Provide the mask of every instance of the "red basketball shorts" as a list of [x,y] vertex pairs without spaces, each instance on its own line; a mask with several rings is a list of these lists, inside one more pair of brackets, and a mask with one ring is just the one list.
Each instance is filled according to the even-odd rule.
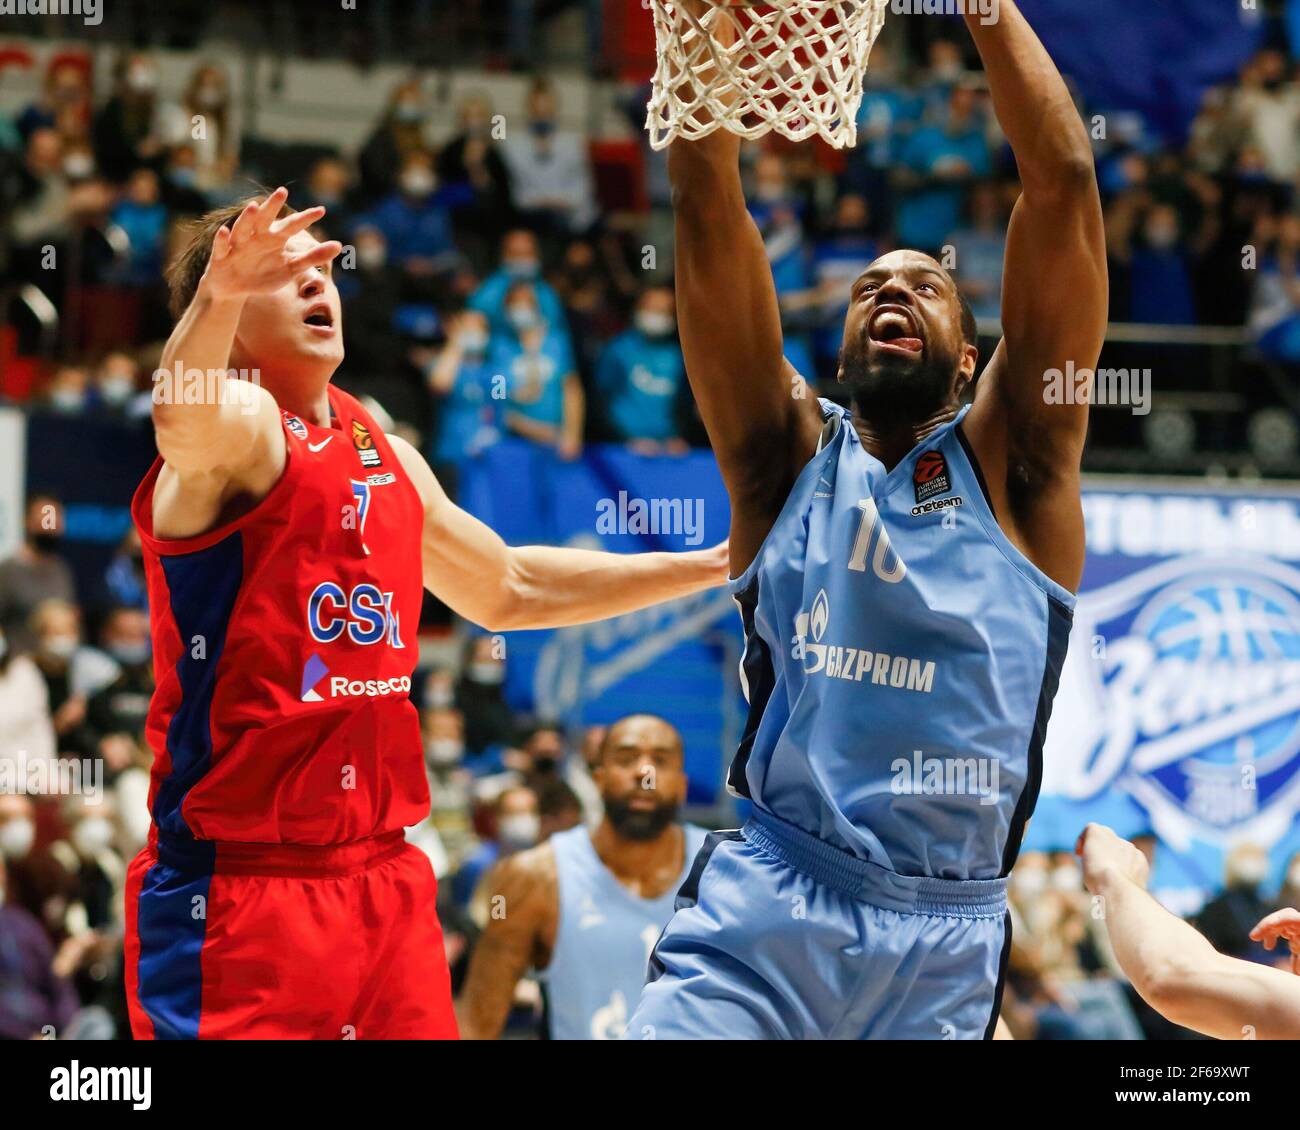
[[349,844],[325,846],[163,842],[146,847],[130,864],[126,889],[126,983],[133,1035],[138,1039],[231,1038],[300,1039],[456,1039],[457,1033],[441,931],[435,912],[436,881],[427,857],[396,832]]

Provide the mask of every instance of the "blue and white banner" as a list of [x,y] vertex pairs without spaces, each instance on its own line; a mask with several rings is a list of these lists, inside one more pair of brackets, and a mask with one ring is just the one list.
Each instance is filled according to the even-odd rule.
[[1070,647],[1046,742],[1042,793],[1025,847],[1066,848],[1088,820],[1104,821],[1126,835],[1153,830],[1162,841],[1155,884],[1194,893],[1221,886],[1225,853],[1238,842],[1252,841],[1272,850],[1275,885],[1300,836],[1300,494],[1093,485],[1084,493],[1088,556]]
[[[1092,481],[1084,496],[1089,551],[1070,648],[1047,739],[1042,792],[1025,849],[1068,850],[1087,821],[1105,821],[1126,836],[1153,830],[1161,839],[1155,885],[1194,909],[1203,893],[1221,887],[1225,852],[1242,840],[1258,842],[1272,850],[1275,884],[1300,835],[1300,493],[1264,490],[1251,493]],[[607,721],[638,709],[662,713],[685,732],[693,802],[714,802],[746,710],[735,679],[740,643],[735,604],[721,591],[588,627],[556,632],[513,633],[508,640],[508,691],[514,706],[573,723]],[[515,544],[540,541],[632,551],[709,545],[725,537],[730,510],[715,464],[707,452],[678,459],[641,458],[616,448],[596,448],[569,465],[525,444],[504,444],[467,469],[463,501]],[[655,516],[654,503],[671,499],[699,507],[700,525],[690,537]]]

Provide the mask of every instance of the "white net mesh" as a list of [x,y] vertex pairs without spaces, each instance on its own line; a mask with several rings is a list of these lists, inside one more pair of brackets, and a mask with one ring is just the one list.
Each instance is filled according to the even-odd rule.
[[797,142],[819,135],[837,149],[856,143],[856,119],[862,96],[862,81],[870,51],[882,27],[889,0],[776,0],[746,3],[723,0],[651,0],[657,38],[658,62],[647,119],[652,149],[664,149],[674,137],[699,138],[721,127],[752,140],[774,130]]

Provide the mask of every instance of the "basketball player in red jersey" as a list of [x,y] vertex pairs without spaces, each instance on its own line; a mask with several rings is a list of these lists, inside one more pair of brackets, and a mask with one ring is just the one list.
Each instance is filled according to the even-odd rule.
[[[625,556],[559,548],[508,548],[493,532],[451,503],[414,447],[383,432],[358,401],[329,384],[343,356],[339,299],[330,268],[342,245],[309,234],[323,208],[290,213],[282,187],[264,199],[206,217],[168,274],[179,321],[164,353],[153,400],[159,457],[132,500],[145,552],[157,680],[146,731],[155,756],[150,796],[153,823],[148,845],[130,866],[127,888],[127,988],[136,1038],[436,1038],[456,1035],[430,865],[402,836],[429,808],[417,712],[408,697],[424,586],[464,617],[492,630],[562,626],[604,618],[723,583],[728,566],[723,551]],[[225,375],[229,369],[257,371],[257,383]]]

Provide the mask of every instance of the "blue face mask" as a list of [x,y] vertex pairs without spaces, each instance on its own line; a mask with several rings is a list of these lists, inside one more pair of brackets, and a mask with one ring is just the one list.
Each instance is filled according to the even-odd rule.
[[532,258],[527,260],[508,260],[503,263],[503,268],[508,276],[513,279],[531,279],[536,278],[540,270],[540,263]]
[[507,310],[507,319],[510,324],[517,332],[522,333],[532,329],[540,324],[540,315],[530,307],[517,306]]
[[143,664],[150,658],[151,650],[149,643],[124,644],[120,643],[111,645],[108,650],[112,657],[124,666],[131,667]]

